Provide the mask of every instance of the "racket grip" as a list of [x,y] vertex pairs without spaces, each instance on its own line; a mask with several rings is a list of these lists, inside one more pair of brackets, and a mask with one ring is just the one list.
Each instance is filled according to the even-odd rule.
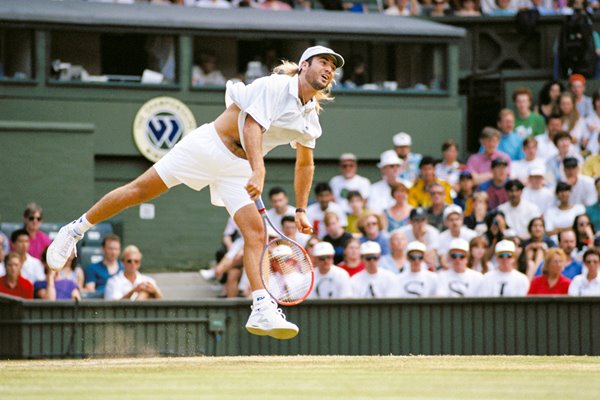
[[259,197],[255,202],[256,206],[259,211],[260,213],[260,211],[265,209],[265,206],[263,202],[261,197]]

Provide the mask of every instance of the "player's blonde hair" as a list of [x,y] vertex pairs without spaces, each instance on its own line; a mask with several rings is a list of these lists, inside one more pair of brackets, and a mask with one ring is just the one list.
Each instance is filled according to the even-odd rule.
[[[273,68],[273,74],[284,74],[289,76],[293,76],[299,73],[300,69],[297,63],[286,60],[282,60],[281,64]],[[318,115],[322,109],[321,103],[326,102],[333,101],[334,97],[330,94],[332,86],[335,81],[336,80],[332,80],[328,86],[324,89],[320,91],[319,90],[315,96],[316,102],[316,109]]]

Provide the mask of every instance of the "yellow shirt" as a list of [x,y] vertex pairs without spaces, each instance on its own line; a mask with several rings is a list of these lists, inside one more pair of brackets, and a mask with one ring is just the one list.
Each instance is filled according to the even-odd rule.
[[[424,207],[426,208],[431,206],[431,200],[430,195],[426,189],[424,181],[420,177],[415,183],[409,190],[408,197],[408,202],[411,206],[416,207]],[[435,182],[441,185],[445,190],[445,204],[452,204],[451,187],[446,181],[436,178]]]
[[595,178],[600,177],[600,154],[587,157],[583,165],[582,172],[583,174],[591,177],[595,179]]

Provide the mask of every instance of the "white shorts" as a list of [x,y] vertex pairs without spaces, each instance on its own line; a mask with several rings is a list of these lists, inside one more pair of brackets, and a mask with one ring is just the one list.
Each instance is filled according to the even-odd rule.
[[155,170],[169,188],[182,183],[191,188],[198,191],[210,185],[211,203],[217,206],[225,206],[232,217],[240,208],[253,203],[245,189],[246,184],[252,172],[251,168],[247,160],[237,157],[227,148],[218,135],[212,123],[201,126],[188,134],[154,165]]

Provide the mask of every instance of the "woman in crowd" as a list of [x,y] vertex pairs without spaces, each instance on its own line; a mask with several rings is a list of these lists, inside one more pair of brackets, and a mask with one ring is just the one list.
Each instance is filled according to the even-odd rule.
[[491,268],[488,258],[486,254],[486,250],[488,247],[488,243],[484,236],[477,236],[470,241],[469,255],[467,267],[469,268],[482,273],[483,274],[487,273]]
[[406,271],[409,266],[406,256],[405,251],[408,242],[404,233],[399,230],[397,230],[390,233],[390,254],[381,257],[378,266],[380,268],[386,269],[396,274]]
[[35,203],[31,203],[27,205],[23,215],[24,228],[29,235],[29,241],[30,243],[28,253],[35,258],[40,259],[43,251],[50,245],[51,239],[44,232],[40,230],[43,216],[43,211],[41,207]]
[[362,260],[360,253],[360,241],[356,238],[351,238],[346,244],[344,251],[344,259],[338,266],[348,272],[349,275],[352,276],[361,271],[365,269],[365,265]]
[[479,235],[484,234],[488,229],[486,221],[486,217],[488,209],[488,194],[485,192],[477,192],[473,194],[472,205],[472,212],[464,219],[464,223],[468,228],[473,230]]
[[[83,288],[84,284],[84,272],[82,268],[78,264],[78,258],[73,254],[67,261],[64,268],[60,270],[58,275],[59,279],[65,279],[73,281],[79,289]],[[42,258],[42,262],[45,262],[45,251]]]
[[391,193],[395,201],[394,205],[388,209],[384,210],[384,214],[387,221],[387,226],[388,232],[395,231],[393,230],[409,224],[409,215],[413,207],[408,204],[408,192],[411,185],[406,181],[402,181],[392,184]]
[[486,250],[487,258],[491,260],[494,255],[496,244],[504,239],[504,232],[509,229],[503,212],[498,210],[493,210],[487,214],[485,218],[487,230],[484,234],[489,244],[489,248]]
[[568,132],[574,142],[578,144],[581,148],[585,148],[589,139],[584,119],[580,115],[577,109],[575,95],[571,92],[567,91],[562,93],[559,98],[559,112],[563,124],[562,129]]
[[583,256],[583,261],[587,270],[587,274],[581,274],[574,277],[569,288],[568,294],[572,296],[600,296],[600,279],[598,276],[598,269],[600,265],[600,253],[595,249],[588,249]]
[[387,232],[386,232],[383,220],[383,216],[378,215],[372,212],[369,212],[359,219],[358,223],[358,227],[363,236],[359,239],[361,244],[367,241],[373,241],[379,244],[381,248],[381,255],[389,254],[389,241]]
[[559,202],[558,205],[547,210],[544,216],[547,234],[551,236],[555,235],[560,232],[566,230],[571,229],[576,216],[585,213],[585,207],[580,204],[572,205],[569,200],[571,193],[571,186],[564,182],[559,182],[556,187],[555,192]]
[[572,228],[576,235],[577,247],[578,253],[579,251],[581,255],[588,248],[592,247],[594,242],[595,234],[594,228],[587,214],[581,214],[575,217]]
[[568,294],[569,286],[571,282],[569,278],[564,277],[561,273],[567,262],[567,257],[564,251],[560,247],[547,250],[542,269],[542,275],[535,277],[531,282],[528,295],[564,295]]
[[357,225],[359,218],[369,211],[365,208],[366,202],[365,200],[359,191],[348,191],[348,201],[351,211],[347,216],[348,226],[347,224],[346,230],[354,235],[361,235]]
[[558,99],[563,91],[564,91],[564,87],[562,83],[558,81],[550,81],[545,84],[542,88],[539,93],[539,104],[535,107],[535,111],[541,115],[545,118],[553,114],[559,114]]
[[324,222],[327,234],[323,237],[323,241],[332,244],[335,251],[334,258],[334,265],[339,263],[344,259],[343,253],[346,243],[353,237],[351,233],[347,232],[340,224],[339,215],[335,212],[326,212],[324,218]]
[[555,242],[546,235],[544,220],[542,217],[536,217],[531,220],[528,225],[528,230],[530,238],[524,241],[523,246],[526,265],[525,273],[530,280],[533,278],[538,267],[545,258],[546,253],[548,249],[556,247]]
[[456,192],[458,189],[459,176],[461,171],[461,165],[458,160],[458,145],[454,140],[450,139],[444,142],[441,149],[442,153],[442,160],[435,165],[435,174],[438,179],[441,179],[449,183]]

